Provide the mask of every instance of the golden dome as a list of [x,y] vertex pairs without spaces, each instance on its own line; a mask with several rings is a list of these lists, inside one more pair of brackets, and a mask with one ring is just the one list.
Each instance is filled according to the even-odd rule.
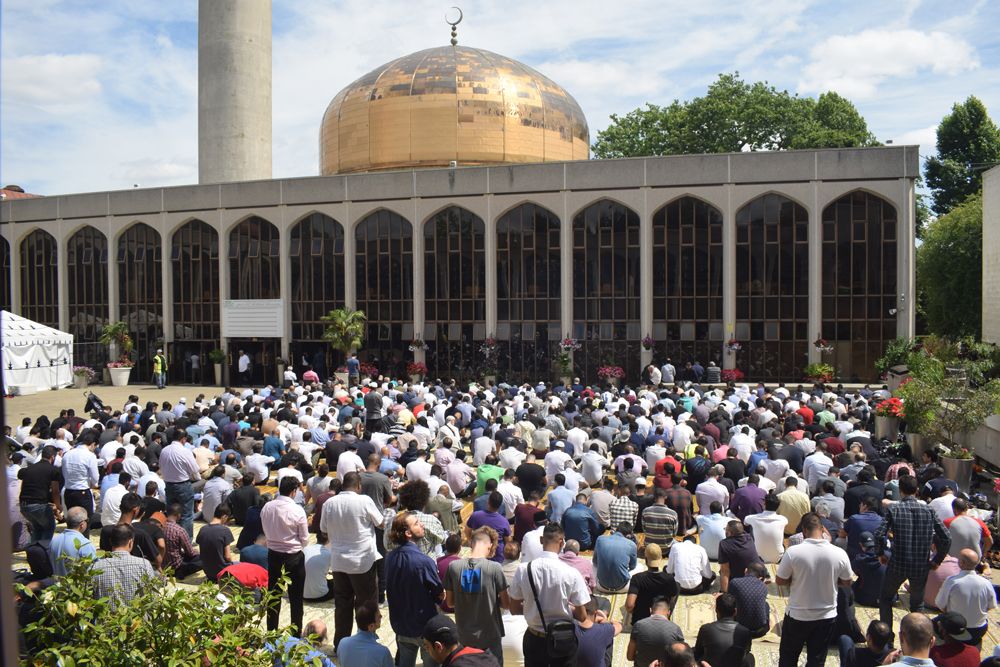
[[461,46],[446,46],[423,50],[391,61],[353,82],[336,95],[325,112],[320,133],[320,165],[322,175],[396,168],[446,166],[453,160],[465,165],[573,160],[589,158],[589,134],[586,120],[578,103],[562,87],[530,67],[506,57],[485,50]]

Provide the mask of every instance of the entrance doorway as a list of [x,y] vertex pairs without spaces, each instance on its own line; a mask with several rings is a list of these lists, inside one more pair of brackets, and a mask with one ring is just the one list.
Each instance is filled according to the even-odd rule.
[[187,340],[167,343],[167,356],[169,368],[168,383],[175,384],[190,384],[210,386],[214,384],[214,367],[208,356],[209,352],[217,347],[217,341],[196,341]]
[[250,370],[250,385],[256,387],[264,386],[268,384],[280,386],[280,379],[277,375],[277,362],[280,352],[280,338],[251,338],[249,339],[228,339],[229,361],[228,367],[229,373],[228,384],[243,388],[245,383],[241,381],[238,371],[238,362],[241,350],[246,352],[251,361]]

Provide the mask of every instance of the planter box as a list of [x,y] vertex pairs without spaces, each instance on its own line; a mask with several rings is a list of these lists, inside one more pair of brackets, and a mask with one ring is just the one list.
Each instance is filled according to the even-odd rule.
[[954,480],[962,491],[968,491],[970,487],[973,469],[974,459],[958,459],[941,456],[940,461],[946,478]]
[[919,465],[921,461],[921,457],[923,453],[933,448],[933,443],[929,437],[921,434],[907,432],[906,437],[911,450],[913,460]]
[[217,363],[213,364],[214,368],[214,372],[215,386],[221,387],[223,384],[223,364]]
[[74,375],[74,387],[80,389],[89,387],[89,381],[86,376]]
[[128,385],[130,374],[132,370],[131,366],[123,368],[109,368],[108,370],[110,374],[113,387],[114,386],[124,386]]
[[886,383],[890,392],[895,392],[903,381],[909,376],[909,372],[907,366],[894,366],[888,371]]
[[879,440],[884,438],[894,442],[899,432],[899,419],[894,417],[889,417],[875,416],[875,435]]

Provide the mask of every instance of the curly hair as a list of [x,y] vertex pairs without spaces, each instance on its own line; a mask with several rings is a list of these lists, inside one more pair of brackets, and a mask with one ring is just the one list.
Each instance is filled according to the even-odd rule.
[[428,484],[424,481],[420,480],[415,480],[405,483],[399,490],[399,501],[401,506],[407,510],[416,511],[422,511],[426,506],[430,498],[430,492]]

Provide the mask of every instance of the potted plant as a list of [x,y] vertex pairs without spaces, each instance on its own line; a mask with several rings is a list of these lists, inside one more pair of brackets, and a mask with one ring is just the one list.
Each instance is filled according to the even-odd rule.
[[610,365],[599,367],[597,373],[598,377],[603,379],[613,386],[617,386],[620,380],[625,377],[624,371],[620,366]]
[[492,334],[485,339],[480,347],[480,352],[483,358],[481,372],[486,383],[495,383],[498,363],[499,342]]
[[822,354],[828,353],[833,350],[833,346],[824,338],[820,337],[820,338],[813,342],[813,346]]
[[99,342],[110,347],[110,357],[117,359],[108,363],[107,367],[111,376],[113,386],[124,386],[128,384],[133,362],[129,356],[134,345],[127,323],[123,321],[118,321],[104,326],[99,337]]
[[96,373],[93,369],[87,366],[74,366],[72,370],[74,377],[74,387],[79,388],[84,388],[88,387],[90,382],[95,381]]
[[964,488],[959,478],[950,476],[949,470],[964,475],[966,466],[971,477],[971,452],[957,440],[961,437],[967,437],[977,430],[989,416],[1000,412],[1000,380],[995,379],[976,389],[970,388],[963,378],[948,378],[942,381],[940,399],[931,428],[934,435],[951,453],[944,456],[953,460],[945,462],[943,456],[942,463],[946,473],[967,491],[969,478],[963,477],[966,482]]
[[919,461],[923,453],[931,448],[933,425],[937,410],[940,406],[940,388],[931,382],[911,376],[905,378],[896,391],[896,395],[902,400],[905,413],[906,435],[914,460]]
[[411,342],[408,347],[410,352],[417,352],[426,349],[427,345],[422,339],[418,337]]
[[359,368],[360,376],[366,378],[377,378],[379,374],[379,368],[372,363],[368,362],[361,362]]
[[805,367],[804,371],[804,375],[807,381],[821,384],[826,383],[832,380],[836,371],[832,365],[825,363],[813,363]]
[[216,386],[222,386],[223,382],[223,365],[226,359],[226,354],[222,349],[216,348],[208,352],[208,357],[214,368],[214,377]]
[[882,356],[875,363],[875,368],[881,376],[886,378],[890,391],[895,391],[908,372],[908,360],[915,347],[914,342],[906,338],[897,338],[887,344]]
[[973,469],[974,457],[972,452],[964,446],[956,444],[950,447],[946,447],[941,450],[940,462],[943,469],[945,477],[956,482],[961,490],[969,491]]
[[726,346],[728,352],[733,353],[740,351],[742,349],[742,345],[739,341],[734,338],[727,341]]
[[560,351],[557,357],[557,363],[559,367],[561,379],[564,385],[568,387],[572,384],[573,363],[573,352],[582,349],[582,346],[577,339],[567,336],[559,342]]
[[407,364],[407,373],[409,376],[412,383],[416,383],[420,382],[423,376],[427,374],[428,370],[427,366],[422,362],[412,362]]
[[875,432],[876,438],[894,441],[899,432],[899,420],[905,416],[905,409],[902,400],[896,397],[892,397],[877,404],[875,411]]
[[725,369],[721,371],[721,380],[724,382],[740,382],[745,378],[745,374],[739,369],[735,368],[733,369]]
[[[346,308],[332,310],[320,318],[326,325],[322,338],[345,357],[363,344],[367,325],[367,318],[363,311]],[[336,375],[338,381],[346,385],[349,379],[346,373],[338,373]]]
[[651,335],[647,334],[646,336],[642,338],[641,343],[643,349],[647,350],[652,350],[655,344],[655,340],[653,339]]

